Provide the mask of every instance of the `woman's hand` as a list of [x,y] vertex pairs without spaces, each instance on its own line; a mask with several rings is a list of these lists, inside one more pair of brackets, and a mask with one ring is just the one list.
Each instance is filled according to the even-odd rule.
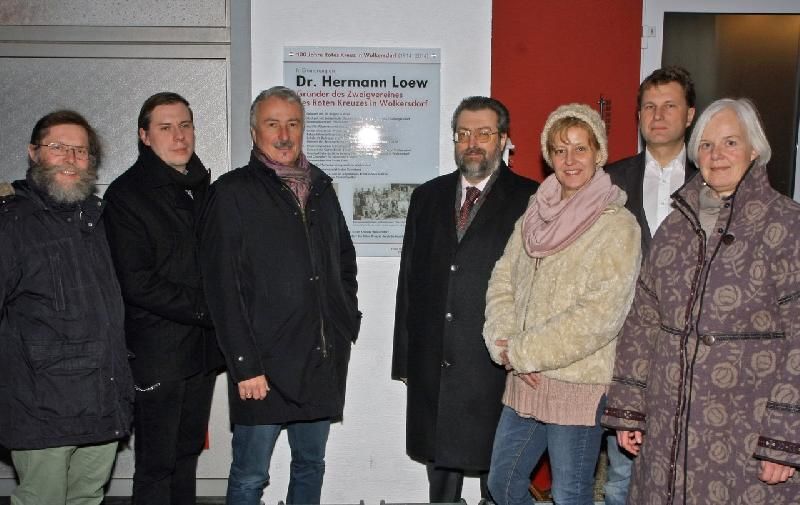
[[777,463],[763,460],[760,463],[760,471],[758,477],[759,479],[768,484],[776,484],[786,482],[789,478],[793,476],[795,472],[795,467],[787,466]]
[[499,339],[495,341],[495,345],[503,349],[500,354],[501,361],[507,371],[512,369],[508,356],[508,339]]
[[538,372],[532,372],[528,373],[521,373],[517,375],[528,385],[534,389],[536,389],[540,383],[541,379]]
[[643,441],[643,433],[639,430],[617,430],[617,439],[618,445],[622,447],[634,456],[638,455]]

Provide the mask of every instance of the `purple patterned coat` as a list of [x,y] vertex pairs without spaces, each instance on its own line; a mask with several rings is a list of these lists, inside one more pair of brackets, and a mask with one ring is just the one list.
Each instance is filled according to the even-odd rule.
[[783,484],[767,485],[758,480],[759,458],[800,467],[800,205],[771,189],[763,166],[749,169],[730,200],[722,207],[713,235],[707,241],[697,219],[698,195],[704,181],[697,175],[675,194],[676,209],[663,223],[656,234],[638,284],[635,300],[618,343],[615,371],[603,424],[613,428],[645,431],[644,444],[636,460],[628,504],[712,504],[781,505],[800,503],[800,471]]

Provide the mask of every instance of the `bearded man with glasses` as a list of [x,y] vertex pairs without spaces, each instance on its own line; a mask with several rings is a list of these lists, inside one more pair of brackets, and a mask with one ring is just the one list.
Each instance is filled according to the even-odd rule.
[[13,195],[0,196],[0,348],[0,444],[9,448],[20,482],[10,500],[15,505],[38,503],[94,505],[103,501],[103,488],[110,476],[119,439],[128,436],[132,412],[133,388],[124,337],[124,309],[101,218],[104,202],[94,195],[101,150],[96,132],[80,114],[66,109],[47,114],[35,124],[28,149],[29,167],[26,179],[13,182]]
[[514,174],[502,160],[509,134],[509,112],[502,103],[490,97],[474,96],[463,100],[454,112],[451,124],[456,170],[420,185],[412,195],[406,223],[397,293],[392,378],[407,383],[407,453],[412,458],[427,465],[430,502],[451,503],[460,501],[464,474],[480,477],[482,499],[489,499],[486,483],[495,429],[501,412],[505,370],[492,362],[483,343],[485,295],[492,268],[501,255],[515,223],[538,186],[535,182]]

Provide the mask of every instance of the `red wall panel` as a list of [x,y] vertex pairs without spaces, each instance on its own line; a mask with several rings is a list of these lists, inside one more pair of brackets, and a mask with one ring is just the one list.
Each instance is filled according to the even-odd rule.
[[642,0],[554,0],[495,0],[493,4],[492,37],[492,95],[507,105],[511,114],[511,137],[516,148],[511,160],[515,171],[538,180],[544,179],[546,167],[540,153],[539,137],[547,115],[560,104],[583,101],[596,109],[601,94],[611,101],[611,126],[609,134],[610,162],[634,154],[637,149],[636,96],[639,82]]

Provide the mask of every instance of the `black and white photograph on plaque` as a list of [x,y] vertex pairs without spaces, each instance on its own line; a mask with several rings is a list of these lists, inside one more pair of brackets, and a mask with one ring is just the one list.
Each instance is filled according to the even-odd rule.
[[388,220],[405,219],[408,209],[411,193],[420,184],[400,183],[391,183],[387,184],[375,184],[367,186],[355,186],[353,194],[353,221],[378,220]]

